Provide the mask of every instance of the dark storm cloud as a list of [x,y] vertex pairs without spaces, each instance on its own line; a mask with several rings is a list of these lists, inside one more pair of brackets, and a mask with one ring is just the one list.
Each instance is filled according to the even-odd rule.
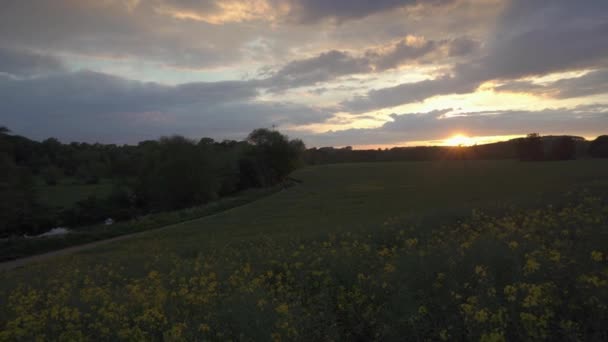
[[4,73],[15,76],[24,76],[26,77],[53,72],[64,71],[64,66],[60,60],[52,56],[42,54],[38,54],[30,51],[17,49],[11,49],[3,47],[0,47],[0,73]]
[[464,113],[457,116],[446,116],[450,109],[440,110],[427,113],[392,115],[393,120],[378,128],[360,129],[352,129],[314,134],[305,138],[307,142],[313,142],[317,146],[391,144],[406,142],[444,139],[456,133],[463,133],[473,136],[516,135],[528,132],[538,132],[542,134],[586,134],[590,132],[601,133],[608,122],[608,105],[595,105],[593,106],[583,106],[572,109],[550,109],[539,111],[505,111]]

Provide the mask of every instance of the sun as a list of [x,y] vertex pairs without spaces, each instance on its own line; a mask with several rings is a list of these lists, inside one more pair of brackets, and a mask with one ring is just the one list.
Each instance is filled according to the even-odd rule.
[[470,146],[474,144],[475,140],[472,138],[462,134],[456,134],[451,137],[444,140],[444,145],[451,146]]

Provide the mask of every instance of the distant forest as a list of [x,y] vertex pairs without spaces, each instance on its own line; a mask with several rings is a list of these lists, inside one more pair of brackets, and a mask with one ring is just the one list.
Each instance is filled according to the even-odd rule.
[[308,149],[305,154],[305,160],[307,164],[349,163],[356,162],[412,161],[455,160],[480,160],[503,159],[518,159],[524,161],[536,161],[567,160],[585,158],[608,158],[608,135],[603,135],[592,141],[588,141],[581,137],[571,136],[541,136],[536,133],[532,133],[523,138],[518,138],[507,141],[473,146],[433,146],[397,147],[386,149],[355,150],[350,147],[339,148],[327,147]]
[[[300,140],[292,140],[277,131],[265,129],[254,130],[244,141],[227,141],[217,142],[207,137],[196,141],[179,136],[163,137],[158,140],[144,141],[135,146],[125,145],[74,143],[64,144],[53,138],[38,142],[12,134],[4,127],[0,134],[0,237],[38,233],[56,226],[66,226],[73,227],[100,223],[107,218],[125,220],[149,213],[180,209],[200,205],[251,188],[272,186],[285,181],[290,173],[302,164],[305,146]],[[101,182],[110,183],[111,191],[104,197],[91,196],[68,208],[59,208],[41,203],[37,193],[43,183],[45,188],[76,184],[93,185]]]
[[[74,143],[64,144],[53,137],[40,142],[13,134],[6,128],[0,126],[0,237],[39,233],[57,226],[74,227],[97,224],[110,217],[116,220],[126,220],[150,213],[180,209],[199,205],[252,188],[267,187],[287,182],[290,173],[302,165],[361,162],[491,159],[518,159],[526,161],[557,160],[596,157],[608,158],[608,136],[602,136],[591,142],[579,137],[529,135],[525,138],[490,144],[464,147],[401,147],[373,150],[354,150],[350,147],[340,148],[325,147],[307,149],[301,140],[291,139],[277,131],[268,129],[256,129],[243,141],[226,140],[219,142],[207,137],[197,141],[178,136],[165,137],[132,145]],[[112,187],[106,196],[92,195],[65,209],[42,203],[38,193],[41,188],[60,187],[64,184],[96,185],[102,182]]]

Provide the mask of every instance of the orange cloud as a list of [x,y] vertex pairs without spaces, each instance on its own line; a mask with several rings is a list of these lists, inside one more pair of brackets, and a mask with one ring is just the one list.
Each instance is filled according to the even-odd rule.
[[201,21],[217,25],[228,23],[251,21],[255,20],[276,21],[281,16],[289,12],[288,5],[272,5],[266,0],[253,0],[247,1],[235,0],[217,1],[215,10],[205,10],[176,8],[166,5],[160,5],[155,9],[157,13],[168,15],[178,19]]

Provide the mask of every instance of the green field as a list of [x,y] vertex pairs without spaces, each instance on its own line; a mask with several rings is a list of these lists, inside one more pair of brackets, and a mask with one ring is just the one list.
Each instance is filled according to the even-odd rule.
[[77,202],[84,200],[90,196],[94,196],[98,198],[105,198],[112,192],[112,184],[111,180],[103,180],[96,184],[81,184],[72,179],[65,179],[57,185],[47,185],[40,181],[36,188],[36,192],[39,198],[41,203],[52,208],[62,208],[62,209],[74,207]]
[[[415,339],[458,339],[545,338],[562,336],[597,338],[588,331],[606,319],[606,307],[599,304],[588,322],[576,322],[573,317],[589,310],[588,305],[569,315],[560,313],[561,303],[538,303],[515,310],[505,304],[512,295],[505,284],[511,284],[525,298],[526,291],[538,291],[537,302],[550,297],[566,269],[536,274],[535,264],[560,253],[559,261],[571,257],[568,266],[597,277],[598,287],[593,294],[600,303],[606,298],[608,272],[605,268],[606,216],[603,194],[608,193],[608,160],[582,160],[565,162],[523,163],[512,161],[467,161],[328,165],[301,169],[292,176],[303,183],[239,208],[130,239],[0,274],[0,325],[6,329],[0,340],[44,338],[125,340],[156,339],[240,339],[311,340],[392,339],[404,334]],[[576,248],[566,247],[550,233],[581,226]],[[436,281],[464,298],[453,299],[448,292],[432,291]],[[472,281],[463,278],[467,272],[481,279],[475,289],[470,289]],[[513,227],[509,237],[495,227]],[[495,291],[484,307],[484,295]],[[472,210],[487,212],[491,217],[480,216]],[[579,208],[573,200],[588,203]],[[442,304],[434,301],[434,295],[446,302]],[[467,291],[485,293],[466,296]],[[579,194],[586,189],[593,196]]]

